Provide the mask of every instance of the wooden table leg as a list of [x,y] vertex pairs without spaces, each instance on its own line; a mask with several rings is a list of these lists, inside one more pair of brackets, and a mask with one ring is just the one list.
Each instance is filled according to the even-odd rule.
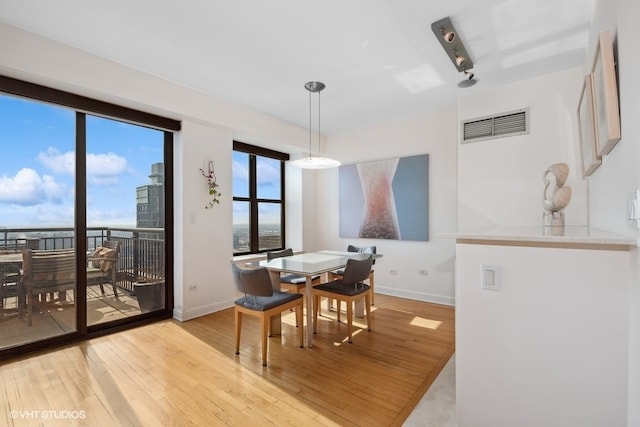
[[[275,315],[271,317],[270,322],[270,331],[271,335],[281,335],[281,314],[279,315]],[[273,289],[280,291],[280,272],[269,271]]]
[[306,277],[305,295],[306,301],[306,319],[305,334],[306,344],[307,348],[311,348],[313,341],[313,308],[312,285],[312,278],[309,274]]

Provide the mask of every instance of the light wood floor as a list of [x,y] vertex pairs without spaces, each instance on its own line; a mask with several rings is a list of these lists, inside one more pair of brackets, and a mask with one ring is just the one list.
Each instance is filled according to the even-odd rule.
[[311,426],[315,425],[384,426],[401,425],[454,352],[454,308],[380,295],[376,295],[372,333],[362,330],[353,335],[353,344],[346,343],[346,325],[330,319],[335,313],[325,313],[311,349],[298,347],[293,312],[283,317],[283,336],[269,338],[269,366],[261,367],[258,323],[246,316],[244,321],[240,356],[234,355],[233,308],[182,323],[169,320],[98,338],[60,349],[3,362],[0,366],[0,425],[15,426],[155,426],[276,425]]

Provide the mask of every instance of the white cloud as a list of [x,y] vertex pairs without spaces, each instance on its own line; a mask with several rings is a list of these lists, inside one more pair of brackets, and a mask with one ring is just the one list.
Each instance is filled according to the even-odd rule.
[[87,155],[87,173],[89,176],[102,177],[112,177],[120,175],[126,172],[127,168],[127,159],[119,156],[113,153],[99,154],[90,154]]
[[14,177],[0,176],[0,202],[19,205],[28,206],[36,205],[45,202],[49,202],[60,203],[62,198],[66,191],[63,185],[56,183],[52,176],[46,175],[40,176],[35,170],[28,168],[22,168]]
[[29,212],[29,215],[34,215],[33,222],[40,224],[45,224],[49,226],[66,227],[73,227],[74,223],[75,213],[74,206],[66,205],[53,206],[49,205],[39,207],[33,212]]
[[[123,174],[127,173],[128,167],[127,159],[110,152],[105,154],[96,154],[88,153],[86,161],[87,179],[89,183],[101,185],[109,185],[118,182],[118,177]],[[75,176],[75,152],[71,151],[61,153],[56,147],[49,147],[46,152],[40,152],[36,158],[50,170],[54,173]]]
[[280,172],[280,162],[277,160],[268,159],[268,160],[263,159],[262,161],[258,161],[256,166],[257,170],[257,175],[258,185],[276,185],[279,187],[281,173]]
[[239,179],[246,182],[248,181],[249,171],[247,167],[245,162],[240,162],[235,160],[234,159],[232,168],[233,176],[234,179]]
[[48,147],[47,152],[40,152],[37,157],[38,160],[45,165],[48,169],[57,174],[61,174],[73,176],[75,175],[75,153],[71,151],[62,154],[56,147]]

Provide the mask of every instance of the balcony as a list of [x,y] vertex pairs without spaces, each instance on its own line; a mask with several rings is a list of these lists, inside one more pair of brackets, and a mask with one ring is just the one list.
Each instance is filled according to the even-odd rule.
[[[119,242],[118,256],[114,266],[117,298],[114,293],[111,281],[103,284],[104,295],[100,287],[87,283],[87,324],[91,325],[134,316],[164,307],[165,259],[164,229],[151,228],[87,228],[87,260],[106,240]],[[18,285],[22,267],[21,252],[27,249],[49,250],[76,248],[76,241],[73,228],[6,229],[0,230],[0,256],[14,261],[0,263],[0,343],[0,349],[76,330],[76,292],[60,292],[36,295],[32,299],[32,326],[27,326],[26,319],[25,293]],[[143,298],[150,290],[152,301]]]

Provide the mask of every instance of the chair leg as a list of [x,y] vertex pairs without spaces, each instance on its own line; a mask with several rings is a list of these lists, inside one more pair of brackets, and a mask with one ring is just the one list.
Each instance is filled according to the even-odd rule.
[[353,308],[353,304],[351,301],[347,301],[346,306],[347,304],[347,314],[348,334],[348,342],[352,344],[352,324]]
[[369,275],[369,281],[371,296],[371,305],[374,305],[374,273],[372,270]]
[[[300,326],[303,326],[303,304],[296,306],[295,312],[296,314],[296,321]],[[299,342],[300,348],[304,348],[304,332],[305,328],[304,327],[300,327],[298,330],[299,338]]]
[[235,310],[235,333],[236,337],[235,344],[235,354],[239,354],[240,340],[241,329],[242,317],[242,313],[241,313],[237,310]]
[[116,284],[117,280],[115,268],[114,266],[111,270],[112,271],[111,278],[111,282],[115,298],[118,299],[117,289]]
[[[303,294],[305,293],[304,288],[298,288],[296,292],[303,295],[303,306],[307,297]],[[296,314],[296,327],[298,327],[302,325],[303,324],[298,318],[297,312]]]
[[338,299],[335,300],[336,304],[337,320],[339,323],[341,320],[341,305],[342,301]]
[[[3,320],[4,318],[4,314],[5,310],[4,305],[4,287],[5,287],[4,283],[1,283],[0,281],[0,320]],[[18,296],[17,301],[19,298]],[[17,295],[17,290],[16,293]]]
[[365,309],[367,325],[367,330],[371,332],[371,308],[373,297],[373,293],[371,293],[371,295],[368,291],[365,295]]
[[319,308],[318,306],[320,303],[320,298],[317,294],[312,296],[313,300],[313,313],[314,311],[313,331],[314,335],[317,331],[317,327],[318,315]]
[[27,309],[27,322],[29,327],[32,326],[32,320],[33,300],[33,296],[31,292],[27,292],[27,298],[26,302],[27,306],[26,311]]
[[261,316],[261,326],[262,348],[262,365],[267,367],[267,355],[268,335],[269,329],[270,319],[265,316]]

